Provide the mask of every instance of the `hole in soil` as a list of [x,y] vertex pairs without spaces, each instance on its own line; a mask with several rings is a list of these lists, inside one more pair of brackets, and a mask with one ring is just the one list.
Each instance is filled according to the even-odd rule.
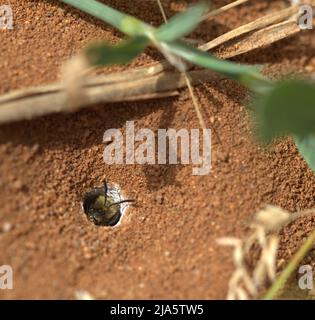
[[83,207],[84,211],[88,218],[91,222],[98,226],[109,226],[113,227],[119,224],[126,210],[130,203],[135,201],[133,200],[125,200],[122,196],[118,187],[114,185],[110,185],[105,182],[104,181],[103,186],[96,188],[89,192],[84,196],[83,203]]

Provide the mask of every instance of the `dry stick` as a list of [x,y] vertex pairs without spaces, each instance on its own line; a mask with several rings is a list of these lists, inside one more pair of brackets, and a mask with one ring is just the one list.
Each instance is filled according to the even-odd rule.
[[[129,101],[151,98],[157,98],[177,95],[179,93],[173,90],[182,88],[186,86],[185,81],[178,73],[162,71],[171,68],[169,64],[163,62],[145,68],[141,68],[118,73],[99,76],[88,78],[84,86],[86,93],[91,104],[97,103]],[[29,119],[34,117],[52,113],[66,111],[64,103],[64,96],[62,83],[47,85],[19,90],[9,93],[0,97],[0,123]],[[231,43],[226,49],[222,56],[226,55],[230,58],[257,48],[261,46],[265,46],[279,40],[276,36],[271,37],[272,27],[280,28],[276,25],[257,31],[260,38],[256,45],[254,41],[246,41],[246,39],[252,39],[256,33],[250,34],[246,33],[240,41],[243,44],[238,48],[237,41],[232,44],[234,49],[230,52]],[[201,82],[208,82],[214,79],[224,78],[206,70],[200,71],[190,72],[189,76],[193,75],[198,76],[192,79],[193,83],[198,83],[198,77]],[[301,30],[292,27],[292,23],[284,23],[281,28],[281,34],[285,37],[290,36]],[[165,82],[165,87],[161,86],[161,82]],[[124,90],[132,86],[132,90]],[[217,55],[221,58],[221,53]],[[80,107],[87,107],[88,105]]]
[[[185,77],[182,73],[178,72],[172,73],[163,73],[148,78],[137,80],[130,79],[129,81],[122,84],[118,83],[93,86],[85,86],[83,89],[85,94],[83,99],[77,109],[83,108],[100,103],[129,101],[178,95],[176,89],[185,88],[187,85]],[[66,93],[62,90],[43,94],[42,93],[25,96],[21,95],[19,99],[8,100],[3,104],[0,103],[0,123],[10,122],[25,119],[29,119],[47,114],[68,111],[65,109]],[[195,85],[201,81],[205,82],[212,80],[216,81],[223,78],[209,70],[200,70],[198,71],[192,71],[187,74]]]
[[[194,91],[190,80],[186,72],[183,72],[188,89],[193,103],[199,122],[202,128],[202,129],[206,129],[207,127],[204,120],[198,101],[194,93]],[[168,22],[168,20],[163,6],[161,2],[161,0],[157,0],[159,7],[165,23],[167,24]]]

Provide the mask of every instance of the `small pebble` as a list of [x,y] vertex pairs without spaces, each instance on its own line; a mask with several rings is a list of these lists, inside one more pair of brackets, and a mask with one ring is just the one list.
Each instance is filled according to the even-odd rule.
[[12,224],[9,222],[4,222],[2,226],[2,229],[3,233],[6,233],[12,230]]
[[95,298],[88,292],[84,290],[76,290],[74,293],[75,298],[78,300],[95,300]]

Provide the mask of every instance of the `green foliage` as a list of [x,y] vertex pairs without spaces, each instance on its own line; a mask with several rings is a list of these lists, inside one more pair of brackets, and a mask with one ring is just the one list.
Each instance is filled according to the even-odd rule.
[[159,41],[168,42],[177,40],[190,33],[195,29],[202,20],[202,18],[208,8],[205,3],[201,3],[201,4],[194,6],[170,19],[168,23],[161,26],[156,32],[156,39]]
[[262,140],[268,142],[275,138],[288,135],[292,135],[300,152],[314,172],[315,170],[315,85],[306,81],[291,80],[293,81],[283,81],[278,83],[270,90],[256,99],[254,102],[254,109],[256,113],[259,130]]
[[258,84],[262,86],[267,86],[270,82],[262,76],[255,68],[241,65],[216,58],[210,54],[197,49],[179,40],[181,38],[191,32],[200,22],[208,7],[204,3],[191,7],[186,11],[175,16],[167,23],[156,29],[149,25],[129,15],[124,14],[106,5],[93,0],[62,0],[64,2],[84,11],[110,24],[131,38],[117,46],[112,47],[104,43],[93,45],[86,50],[90,63],[98,66],[128,62],[134,58],[144,50],[150,43],[154,45],[159,49],[163,48],[163,53],[167,58],[177,56],[196,64],[228,76],[252,89],[258,89]]
[[315,169],[315,124],[315,86],[305,81],[283,81],[275,84],[264,77],[256,68],[218,59],[210,54],[195,48],[182,41],[181,38],[191,32],[202,20],[208,7],[203,3],[192,7],[186,11],[175,16],[168,23],[156,28],[132,16],[123,13],[95,0],[61,0],[108,23],[130,37],[114,47],[104,43],[93,44],[86,49],[86,54],[91,64],[97,66],[102,66],[111,64],[128,63],[144,50],[150,44],[161,50],[168,60],[179,68],[175,63],[182,59],[225,75],[247,87],[256,94],[254,101],[254,109],[256,113],[262,139],[267,143],[276,137],[287,135],[293,135],[300,151],[314,171]]
[[255,110],[257,110],[258,117],[258,121],[261,127],[262,137],[267,142],[275,137],[289,134],[304,135],[314,132],[315,128],[315,86],[309,82],[293,80],[294,81],[283,81],[277,84],[268,92],[257,100],[255,104]]
[[221,60],[214,57],[207,53],[197,49],[181,41],[174,41],[166,44],[170,52],[191,62],[195,64],[212,70],[225,75],[235,80],[251,89],[256,92],[260,92],[263,88],[270,86],[270,82],[259,73],[256,68],[250,66],[246,66],[224,60]]
[[115,46],[110,46],[103,42],[90,45],[86,50],[87,56],[91,64],[95,66],[102,66],[120,63],[128,63],[144,50],[147,46],[148,42],[147,38],[138,36],[140,37],[135,37],[122,42]]
[[298,267],[306,256],[312,249],[314,245],[315,237],[315,231],[314,229],[303,244],[293,256],[290,260],[288,264],[280,274],[271,286],[263,297],[264,300],[271,300],[275,298],[280,291],[285,285],[294,272]]
[[312,134],[306,135],[304,136],[300,135],[294,137],[294,140],[300,152],[312,170],[315,172],[315,135],[314,133]]

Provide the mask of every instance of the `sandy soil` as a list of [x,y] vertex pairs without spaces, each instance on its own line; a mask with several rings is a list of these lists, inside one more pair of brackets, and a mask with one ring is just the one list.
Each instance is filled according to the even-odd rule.
[[[131,165],[127,166],[105,165],[102,159],[104,145],[101,138],[107,128],[120,128],[123,132],[126,120],[135,120],[137,128],[199,128],[198,122],[186,89],[180,97],[143,102],[101,105],[73,114],[54,115],[0,127],[0,264],[11,264],[14,271],[14,291],[0,291],[0,298],[73,298],[76,290],[85,289],[97,298],[145,299],[150,298],[212,299],[225,297],[228,279],[233,269],[230,250],[217,246],[216,239],[222,236],[245,237],[253,214],[267,204],[279,205],[291,211],[314,207],[315,177],[301,158],[291,141],[285,140],[265,151],[254,142],[250,131],[249,116],[245,108],[246,91],[232,82],[224,81],[199,85],[196,90],[208,120],[219,135],[213,137],[213,167],[209,176],[195,177],[191,175],[191,166],[158,165],[154,166]],[[62,4],[58,1],[8,0],[14,11],[14,31],[0,31],[1,54],[0,67],[0,94],[14,89],[53,82],[60,77],[60,66],[81,48],[94,39],[103,38],[112,42],[117,41],[121,35],[108,26]],[[294,71],[303,72],[315,72],[315,50],[314,31],[306,31],[301,35],[285,40],[265,49],[254,52],[238,59],[243,62],[266,64],[268,74],[272,76]],[[97,186],[104,180],[119,184],[126,195],[137,200],[136,206],[130,209],[119,228],[96,227],[87,220],[81,208],[82,196],[93,187]],[[207,40],[284,5],[283,1],[256,1],[201,25],[193,34],[193,38]],[[279,261],[286,261],[315,225],[315,218],[303,218],[283,231]],[[154,25],[160,24],[162,19],[155,1],[141,0],[105,0],[107,4],[137,16]],[[128,67],[147,65],[160,57],[152,50],[148,50]],[[181,9],[185,1],[164,0],[169,16]],[[314,252],[306,259],[314,264]],[[113,68],[106,71],[126,69],[126,66]]]

